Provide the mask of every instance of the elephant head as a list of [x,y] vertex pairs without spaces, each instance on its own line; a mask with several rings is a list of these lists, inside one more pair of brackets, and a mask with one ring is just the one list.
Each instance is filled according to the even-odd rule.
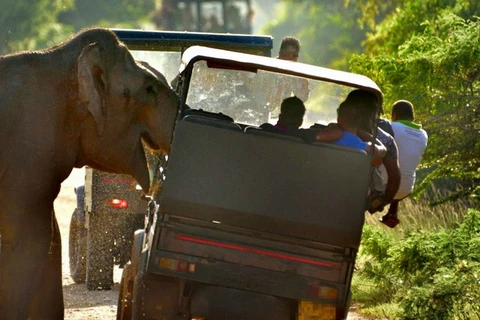
[[167,82],[163,75],[145,63],[136,62],[125,46],[120,42],[112,32],[104,29],[89,29],[72,40],[80,44],[76,61],[76,74],[78,81],[78,96],[76,108],[81,119],[79,131],[80,135],[80,157],[75,166],[88,165],[96,169],[132,175],[146,192],[149,187],[149,177],[142,140],[152,149],[159,149],[168,153],[179,99]]

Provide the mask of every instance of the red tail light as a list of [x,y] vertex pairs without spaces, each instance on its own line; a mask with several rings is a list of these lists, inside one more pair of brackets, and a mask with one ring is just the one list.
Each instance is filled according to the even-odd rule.
[[110,201],[110,205],[114,208],[120,208],[118,209],[128,208],[128,201],[124,199],[111,199]]

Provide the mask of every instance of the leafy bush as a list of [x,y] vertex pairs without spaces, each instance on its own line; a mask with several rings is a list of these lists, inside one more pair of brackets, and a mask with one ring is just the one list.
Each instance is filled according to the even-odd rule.
[[[438,231],[411,231],[406,233],[403,238],[398,239],[391,233],[386,233],[371,225],[365,225],[359,257],[360,266],[357,271],[357,277],[373,284],[377,295],[371,295],[370,305],[390,303],[398,307],[397,311],[387,316],[399,319],[440,319],[480,319],[480,211],[470,209],[464,217],[463,221],[457,223],[450,229],[445,229]],[[357,284],[353,286],[355,297],[361,285]],[[365,299],[365,294],[361,294]]]

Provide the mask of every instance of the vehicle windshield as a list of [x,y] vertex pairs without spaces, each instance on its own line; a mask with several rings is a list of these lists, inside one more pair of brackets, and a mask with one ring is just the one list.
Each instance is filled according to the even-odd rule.
[[263,70],[255,72],[217,68],[209,68],[205,61],[197,61],[194,66],[186,103],[190,108],[199,109],[216,113],[220,112],[229,116],[239,123],[258,126],[266,122],[276,124],[280,110],[280,105],[283,99],[295,95],[304,101],[307,111],[304,117],[302,128],[308,128],[315,123],[326,124],[337,121],[337,108],[347,95],[354,88],[327,82],[275,73]]

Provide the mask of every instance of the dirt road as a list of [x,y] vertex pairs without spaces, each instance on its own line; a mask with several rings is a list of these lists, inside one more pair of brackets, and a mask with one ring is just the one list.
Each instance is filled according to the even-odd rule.
[[[73,211],[76,206],[74,187],[83,183],[84,173],[84,169],[75,169],[69,177],[62,185],[61,191],[55,202],[55,210],[62,236],[62,257],[63,279],[63,287],[65,303],[65,320],[107,320],[116,319],[116,310],[121,273],[121,269],[116,268],[114,278],[115,283],[112,291],[87,291],[85,284],[75,284],[71,278],[69,272],[68,245],[68,238],[70,218]],[[366,320],[354,313],[350,312],[347,320]]]

